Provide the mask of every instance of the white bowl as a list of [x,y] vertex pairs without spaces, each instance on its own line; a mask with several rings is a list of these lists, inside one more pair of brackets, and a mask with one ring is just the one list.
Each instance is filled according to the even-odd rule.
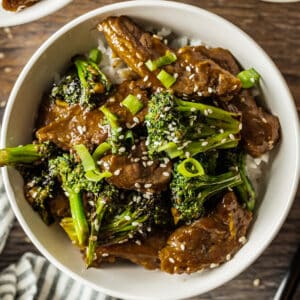
[[73,0],[44,0],[24,9],[18,12],[13,12],[3,9],[2,5],[2,1],[0,1],[0,27],[14,26],[30,22],[38,19],[52,13],[66,5]]
[[291,206],[296,191],[299,174],[299,124],[292,97],[284,80],[275,65],[265,53],[251,38],[238,28],[227,21],[207,11],[191,6],[173,2],[155,1],[131,1],[106,6],[88,13],[76,19],[65,26],[48,39],[36,52],[27,64],[18,79],[9,99],[3,122],[1,147],[23,144],[31,141],[32,129],[34,125],[34,119],[41,97],[50,85],[56,73],[63,71],[72,56],[86,51],[97,44],[99,34],[95,28],[99,21],[110,15],[128,15],[143,23],[152,23],[159,27],[164,26],[172,29],[176,34],[189,36],[204,41],[210,45],[228,48],[245,68],[254,67],[262,76],[261,86],[267,106],[280,118],[282,134],[281,142],[273,156],[271,165],[265,178],[266,184],[262,201],[256,215],[256,219],[251,230],[248,243],[236,254],[232,260],[215,269],[200,274],[173,276],[157,271],[148,271],[132,264],[117,264],[101,269],[86,269],[79,252],[70,242],[63,232],[54,226],[47,227],[24,199],[21,175],[11,167],[3,170],[4,181],[11,204],[20,223],[27,234],[44,256],[60,269],[77,280],[85,283],[100,291],[117,297],[129,299],[178,299],[197,295],[208,291],[221,285],[236,276],[251,264],[263,251],[275,236],[285,219]]

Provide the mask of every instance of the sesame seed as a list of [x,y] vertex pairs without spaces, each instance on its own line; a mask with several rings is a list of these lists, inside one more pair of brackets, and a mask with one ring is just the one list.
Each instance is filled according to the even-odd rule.
[[161,163],[159,166],[159,167],[164,168],[168,167],[167,166],[166,164]]
[[191,156],[190,152],[186,151],[188,152],[185,152],[185,156],[188,158]]
[[142,163],[145,168],[147,167],[147,165],[146,161],[143,161]]
[[163,40],[163,41],[166,46],[168,44],[168,40],[166,39]]
[[102,253],[102,257],[108,257],[110,255],[107,253]]
[[170,176],[170,173],[168,172],[163,172],[163,174],[162,172],[163,176],[168,177]]
[[261,279],[257,278],[253,280],[253,286],[258,287],[260,284],[260,280]]
[[147,164],[149,166],[153,165],[154,162],[152,161],[148,161]]
[[212,93],[213,91],[214,90],[210,87],[208,87],[208,93]]
[[197,92],[198,90],[198,86],[194,86],[193,92]]
[[137,94],[136,96],[139,100],[143,97],[142,96],[141,94]]
[[119,150],[120,153],[122,153],[126,151],[126,148],[124,147],[120,147]]
[[168,258],[170,259],[168,259],[170,263],[174,264],[175,262],[174,258],[170,257]]
[[149,76],[147,74],[143,79],[144,83],[145,82],[149,79]]
[[209,108],[208,110],[207,108],[208,114],[212,114],[213,113],[212,109]]
[[197,95],[201,97],[202,97],[202,92],[197,92]]
[[195,74],[191,74],[189,77],[190,81],[191,80],[194,78]]
[[193,106],[190,110],[191,112],[195,112],[196,110],[195,106],[194,108]]
[[139,118],[138,117],[134,117],[133,120],[135,123],[139,123]]
[[120,135],[119,138],[119,140],[123,140],[124,139],[124,135]]
[[246,237],[245,236],[241,236],[243,237],[240,237],[238,241],[240,241],[238,242],[244,245],[247,241]]
[[229,138],[232,140],[236,139],[235,138],[233,134],[229,134]]
[[185,250],[185,246],[182,242],[182,244],[180,244],[180,248],[183,252]]
[[140,240],[136,240],[135,243],[140,246],[141,246],[141,241]]
[[139,223],[135,221],[131,223],[133,227],[134,226],[135,227],[139,225]]
[[135,157],[134,162],[139,162],[140,160],[140,158],[136,158]]
[[264,122],[262,123],[267,123],[267,120],[263,117],[260,119]]
[[4,70],[5,73],[10,73],[12,70],[12,68],[8,67],[7,66]]
[[5,55],[3,52],[0,52],[0,59],[2,59],[6,56]]
[[211,270],[213,268],[215,268],[219,266],[219,264],[213,263],[210,264],[210,265]]
[[165,164],[167,164],[170,160],[170,159],[166,157],[164,158],[163,159]]
[[209,144],[207,143],[209,142],[205,141],[200,144],[203,146],[207,146]]
[[178,73],[174,73],[173,76],[176,80],[178,77]]
[[131,219],[131,217],[127,215],[124,217],[125,220],[130,221]]
[[134,186],[137,188],[140,188],[141,186],[137,181]]
[[148,189],[146,188],[151,188],[152,186],[152,184],[151,183],[147,183],[144,185],[144,188]]
[[148,159],[148,157],[146,156],[142,156],[142,160],[145,161],[149,160]]
[[150,232],[151,232],[152,228],[151,230],[151,227],[147,227],[147,231]]
[[206,108],[204,111],[204,115],[207,116],[208,114],[208,110]]
[[121,170],[119,169],[118,169],[114,171],[114,175],[116,176],[120,175]]
[[255,83],[255,78],[251,77],[250,80],[252,83]]
[[141,67],[143,64],[143,62],[139,62],[137,65],[137,67]]
[[191,72],[191,67],[190,66],[186,66],[186,70],[187,72]]
[[239,130],[242,130],[242,123],[240,123],[239,126]]
[[133,150],[137,149],[136,148],[136,145],[134,145],[130,148]]
[[222,145],[223,144],[227,141],[226,140],[225,138],[221,140]]
[[231,254],[227,254],[226,256],[226,260],[229,261],[231,258]]
[[224,129],[220,128],[222,129],[219,129],[220,134],[221,133],[224,133]]

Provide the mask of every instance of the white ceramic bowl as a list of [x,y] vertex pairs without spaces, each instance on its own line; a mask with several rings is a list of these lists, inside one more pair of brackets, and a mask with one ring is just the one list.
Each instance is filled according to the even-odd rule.
[[261,86],[268,106],[280,118],[282,133],[281,142],[273,156],[271,165],[266,176],[263,200],[256,214],[256,219],[251,230],[248,243],[236,254],[232,260],[215,269],[203,273],[186,276],[171,276],[158,271],[148,271],[132,264],[116,264],[103,269],[92,269],[86,270],[79,252],[70,242],[63,232],[54,226],[47,227],[26,202],[23,195],[21,176],[13,168],[3,169],[4,181],[11,204],[18,219],[27,234],[42,254],[60,269],[74,278],[89,285],[98,290],[117,297],[131,299],[177,299],[201,294],[223,284],[237,275],[250,265],[263,251],[275,236],[285,219],[294,198],[299,175],[299,125],[293,101],[285,82],[275,65],[260,47],[242,31],[227,21],[209,12],[195,7],[173,2],[155,1],[130,1],[103,7],[81,16],[65,26],[48,39],[36,52],[27,64],[18,79],[9,99],[3,123],[1,147],[30,143],[34,119],[41,97],[53,80],[55,73],[63,71],[72,56],[86,51],[97,44],[99,34],[95,28],[98,22],[107,16],[125,14],[133,17],[141,23],[152,23],[159,27],[164,26],[172,29],[175,33],[199,39],[211,45],[220,46],[231,50],[234,55],[245,68],[254,67],[262,76]]
[[2,1],[0,0],[0,27],[14,26],[30,22],[38,19],[52,13],[66,5],[73,0],[44,0],[33,5],[19,12],[14,12],[8,11],[3,9],[2,5]]

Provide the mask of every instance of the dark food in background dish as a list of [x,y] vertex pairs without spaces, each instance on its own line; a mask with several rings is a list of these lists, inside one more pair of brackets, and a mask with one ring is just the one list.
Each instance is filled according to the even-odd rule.
[[[236,75],[242,70],[230,52],[221,48],[207,48],[203,46],[185,46],[179,49],[172,49],[156,35],[145,31],[127,17],[108,17],[97,27],[103,32],[110,47],[135,73],[136,80],[126,80],[118,85],[112,85],[96,64],[98,54],[90,52],[89,58],[74,56],[72,66],[59,83],[54,85],[50,95],[42,103],[36,127],[34,144],[27,147],[35,152],[27,157],[25,163],[35,162],[33,166],[19,166],[20,159],[5,164],[17,165],[24,176],[26,198],[47,224],[58,219],[72,241],[80,247],[84,254],[87,265],[99,267],[103,262],[114,262],[118,259],[126,259],[150,269],[158,268],[169,273],[192,273],[205,268],[213,268],[231,258],[246,241],[246,236],[255,204],[255,194],[245,168],[245,151],[256,158],[272,149],[279,139],[279,120],[257,104],[249,91],[242,88],[242,83]],[[144,64],[149,60],[155,60],[165,55],[168,51],[176,54],[176,60],[152,71]],[[158,79],[159,69],[165,71],[176,79],[167,90],[163,81]],[[140,108],[134,113],[123,103],[128,95],[133,95]],[[94,155],[93,163],[84,164],[84,157],[74,145]],[[80,204],[77,208],[83,215],[74,215],[72,201]],[[166,148],[160,150],[162,137],[164,145],[175,145],[170,153]],[[109,146],[99,157],[95,156],[99,146]],[[98,176],[109,172],[110,176],[101,181]],[[76,232],[76,224],[81,226],[82,232]],[[188,169],[184,164],[194,162]]]
[[30,6],[42,0],[3,0],[2,3],[3,8],[7,10],[13,11],[17,11]]

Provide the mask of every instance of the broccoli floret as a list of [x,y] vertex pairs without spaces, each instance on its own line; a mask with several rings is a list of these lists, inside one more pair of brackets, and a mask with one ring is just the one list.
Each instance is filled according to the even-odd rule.
[[167,92],[155,94],[150,100],[148,113],[146,117],[146,125],[148,132],[148,136],[147,143],[150,156],[163,151],[167,153],[170,158],[191,156],[214,149],[222,149],[236,147],[240,138],[239,133],[241,128],[238,114],[233,114],[216,107],[204,104],[185,101],[177,98],[173,95]]
[[47,143],[35,144],[29,144],[22,146],[12,147],[8,148],[0,149],[0,167],[5,166],[14,166],[31,165],[36,162],[40,162],[54,154],[58,152],[58,150],[53,144],[46,142]]
[[[91,109],[95,108],[99,103],[103,97],[109,93],[112,87],[111,83],[106,76],[100,69],[97,63],[99,63],[92,58],[96,55],[90,55],[89,58],[82,56],[76,56],[73,60],[74,65],[72,66],[70,70],[62,79],[59,83],[52,88],[51,97],[54,100],[62,100],[72,105],[77,103],[86,108]],[[95,52],[96,48],[91,50]]]
[[230,171],[219,175],[213,176],[205,174],[199,176],[187,177],[181,174],[176,165],[174,171],[173,178],[170,185],[172,195],[173,213],[175,223],[180,222],[178,221],[190,222],[203,216],[205,212],[204,207],[204,203],[212,196],[224,190],[241,184],[241,177],[238,172]]
[[57,185],[57,181],[55,177],[51,176],[44,165],[37,168],[21,168],[20,170],[23,176],[25,182],[24,189],[25,195],[28,202],[30,203],[34,210],[38,212],[44,222],[48,225],[54,222],[54,218],[50,209],[50,202],[52,198],[56,195]]

